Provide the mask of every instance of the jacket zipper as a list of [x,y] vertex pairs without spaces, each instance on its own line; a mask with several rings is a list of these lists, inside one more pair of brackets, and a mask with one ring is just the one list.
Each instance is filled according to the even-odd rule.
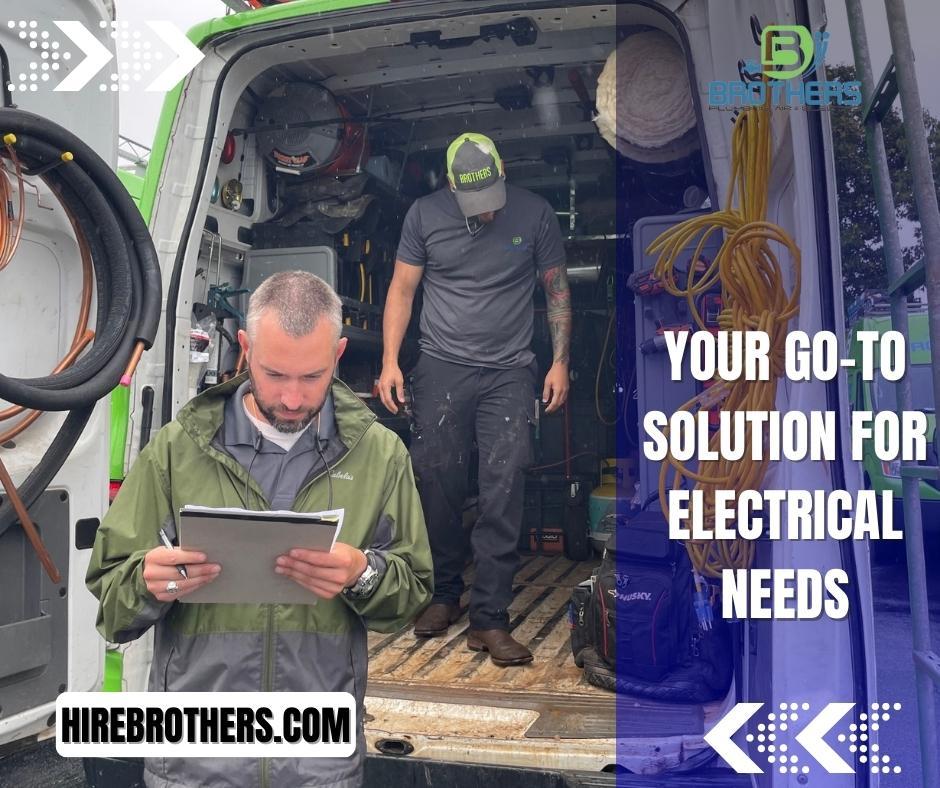
[[603,656],[609,659],[607,632],[609,623],[606,602],[604,595],[606,593],[602,585],[597,583],[598,595],[600,601],[603,624],[601,628],[603,647]]
[[666,597],[667,592],[664,591],[660,596],[653,613],[650,632],[652,662],[654,666],[658,666],[656,642],[656,624],[663,601]]
[[[265,635],[265,651],[263,665],[263,691],[269,692],[273,690],[274,636],[274,605],[268,605]],[[334,465],[326,465],[323,471],[311,479],[297,494],[295,498],[295,503],[305,491],[327,473],[326,467],[334,471],[359,443],[358,439]],[[261,758],[261,771],[260,788],[269,788],[270,783],[269,768],[269,759]]]
[[[262,672],[263,691],[272,691],[271,686],[273,682],[274,642],[274,605],[267,605],[265,632],[265,641]],[[270,783],[269,770],[269,759],[261,758],[261,765],[260,784],[261,788],[269,788]],[[359,437],[336,462],[334,465],[328,466],[331,471],[336,469],[361,441],[364,431]],[[326,467],[322,472],[313,477],[297,494],[295,498],[295,503],[306,490],[326,474]],[[250,489],[251,481],[250,474],[245,471]],[[227,467],[227,460],[221,463]],[[233,474],[237,480],[239,474]],[[218,453],[213,450],[208,454]],[[237,466],[242,470],[246,470],[241,466]]]
[[[656,624],[661,607],[667,593],[671,594],[671,591],[664,591],[657,602],[652,616],[650,636],[651,642],[651,652],[653,665],[658,667],[658,662],[656,644]],[[674,582],[677,566],[675,562],[670,563],[672,577]]]
[[[274,634],[274,605],[270,604],[266,606],[265,640],[263,660],[262,685],[262,691],[267,692],[273,691]],[[261,775],[260,784],[261,788],[269,788],[269,759],[261,758]]]
[[[164,669],[164,693],[168,692],[168,673],[171,660],[175,650],[175,644],[171,646]],[[169,780],[166,761],[166,757],[161,759],[163,771],[163,775],[165,779]]]

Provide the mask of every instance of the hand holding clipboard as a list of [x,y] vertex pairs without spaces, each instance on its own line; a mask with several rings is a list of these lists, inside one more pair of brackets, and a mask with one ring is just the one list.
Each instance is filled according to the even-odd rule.
[[184,550],[203,553],[213,562],[221,565],[222,571],[216,580],[181,598],[182,602],[249,604],[316,604],[316,592],[295,582],[291,574],[277,573],[277,559],[295,550],[331,554],[342,526],[344,510],[310,513],[279,511],[254,511],[238,509],[187,506],[180,510],[180,543]]

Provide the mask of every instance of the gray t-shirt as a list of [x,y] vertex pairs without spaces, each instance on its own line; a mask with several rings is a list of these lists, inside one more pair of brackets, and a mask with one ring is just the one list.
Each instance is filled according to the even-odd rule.
[[451,191],[447,187],[414,202],[404,220],[397,258],[407,264],[424,266],[424,291],[419,343],[423,352],[440,359],[466,365],[505,368],[526,367],[535,359],[530,347],[533,328],[533,295],[537,272],[565,264],[565,253],[558,221],[548,201],[526,190],[507,184],[507,203],[491,223],[472,235]]

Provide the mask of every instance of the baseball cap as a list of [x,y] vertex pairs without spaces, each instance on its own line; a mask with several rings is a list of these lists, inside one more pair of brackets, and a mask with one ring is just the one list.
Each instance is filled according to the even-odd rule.
[[502,209],[506,202],[506,190],[501,159],[492,140],[484,135],[473,133],[463,133],[451,143],[447,151],[447,172],[459,206],[465,216],[470,217]]

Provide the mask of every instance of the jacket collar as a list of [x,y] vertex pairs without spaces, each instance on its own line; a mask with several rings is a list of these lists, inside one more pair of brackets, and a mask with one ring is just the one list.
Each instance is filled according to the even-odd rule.
[[[250,391],[250,382],[245,380],[225,402],[220,436],[223,446],[254,446],[258,436],[258,431],[247,415],[243,403],[244,396]],[[319,416],[299,438],[297,444],[300,448],[315,449],[315,441],[319,439],[321,446],[325,446],[336,433],[335,414],[332,392],[328,392]],[[269,451],[280,453],[285,451],[279,447],[269,443]]]
[[[248,377],[246,372],[228,381],[213,387],[194,398],[179,411],[177,420],[185,432],[203,449],[209,449],[214,438],[223,424],[226,402],[233,397]],[[336,426],[343,444],[350,448],[357,443],[377,418],[341,380],[334,378],[330,388]],[[247,442],[252,444],[252,437]]]

